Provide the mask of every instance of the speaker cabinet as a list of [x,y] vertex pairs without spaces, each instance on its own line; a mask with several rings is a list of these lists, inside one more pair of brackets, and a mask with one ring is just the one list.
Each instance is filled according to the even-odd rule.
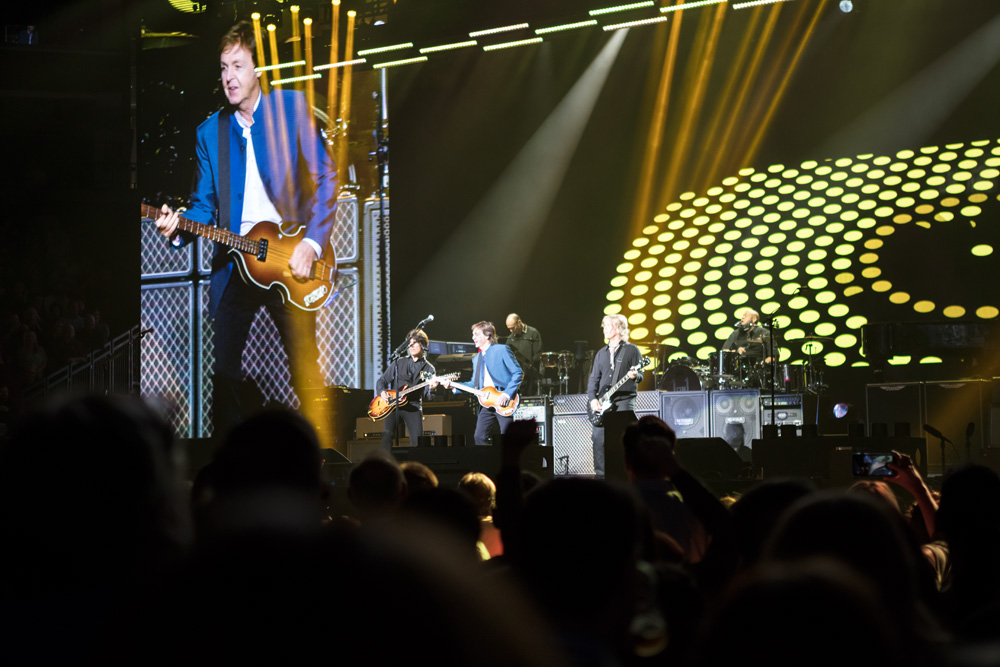
[[710,436],[722,438],[738,453],[741,447],[750,448],[753,440],[760,438],[760,390],[728,390],[710,392],[711,414],[712,412]]
[[[800,426],[804,423],[803,404],[803,396],[799,394],[780,394],[774,396],[774,424],[779,425],[793,425]],[[761,411],[762,417],[761,422],[764,426],[771,424],[772,412],[771,395],[766,393],[761,395]]]
[[708,392],[702,391],[690,391],[686,392],[660,392],[660,418],[668,424],[676,433],[678,440],[689,438],[708,438],[711,430],[709,423],[710,414],[709,409]]
[[593,474],[592,427],[586,414],[562,414],[553,416],[553,444],[556,474]]
[[868,435],[874,435],[872,425],[877,424],[894,425],[898,423],[909,423],[911,434],[922,433],[922,426],[926,422],[923,408],[921,383],[917,382],[907,383],[877,384],[866,385],[866,412],[868,428]]
[[[925,406],[925,421],[954,443],[945,447],[943,462],[940,439],[926,435],[928,461],[931,472],[944,472],[958,463],[968,459],[975,460],[978,454],[989,441],[987,417],[991,390],[989,382],[980,380],[961,380],[952,382],[924,382]],[[972,432],[967,441],[966,433],[971,423]],[[919,429],[910,432],[914,435],[923,435]]]

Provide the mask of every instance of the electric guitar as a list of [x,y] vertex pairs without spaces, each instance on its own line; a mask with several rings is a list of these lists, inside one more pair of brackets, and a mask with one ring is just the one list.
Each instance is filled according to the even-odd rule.
[[457,372],[441,376],[434,376],[428,373],[420,373],[424,381],[411,387],[404,386],[399,392],[392,390],[385,391],[389,397],[388,401],[382,399],[381,395],[376,396],[369,405],[368,414],[372,421],[378,421],[389,415],[397,406],[401,406],[407,403],[406,395],[418,390],[435,381],[439,382],[443,380],[455,380],[461,375]]
[[[602,426],[604,414],[611,408],[611,397],[617,391],[628,381],[633,378],[628,377],[627,371],[618,382],[609,388],[607,388],[599,398],[601,405],[600,410],[592,410],[588,402],[588,416],[592,425],[598,427]],[[651,361],[649,358],[643,357],[640,362],[630,368],[629,371],[633,370],[638,371],[650,365]]]
[[476,396],[480,404],[484,407],[493,409],[496,413],[506,417],[512,416],[517,409],[520,400],[518,394],[511,397],[506,406],[501,406],[499,402],[499,397],[503,393],[493,387],[486,387],[478,390],[462,384],[452,383],[451,388],[456,389],[470,393]]
[[[318,310],[335,294],[333,289],[337,276],[336,258],[331,248],[328,252],[329,261],[319,260],[314,261],[309,279],[299,280],[292,275],[289,263],[295,248],[305,235],[300,236],[305,228],[300,226],[293,233],[285,233],[278,224],[271,222],[259,222],[244,236],[213,226],[200,223],[181,217],[179,223],[179,229],[226,245],[234,256],[240,273],[245,281],[265,289],[277,287],[284,301],[306,311]],[[142,218],[156,219],[161,213],[160,209],[142,203],[140,209]]]

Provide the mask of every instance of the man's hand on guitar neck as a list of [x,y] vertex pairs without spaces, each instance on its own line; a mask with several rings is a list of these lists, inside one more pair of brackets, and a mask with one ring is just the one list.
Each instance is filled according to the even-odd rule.
[[179,224],[180,215],[179,211],[172,211],[168,206],[164,204],[161,209],[161,214],[155,221],[156,226],[162,235],[169,239],[174,237],[177,231]]
[[293,277],[299,280],[308,280],[312,275],[313,264],[318,260],[318,256],[312,245],[304,240],[298,243],[289,262]]

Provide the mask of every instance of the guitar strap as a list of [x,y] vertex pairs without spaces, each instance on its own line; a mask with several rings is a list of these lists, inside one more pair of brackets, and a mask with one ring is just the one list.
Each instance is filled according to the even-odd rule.
[[230,156],[229,152],[231,117],[230,109],[224,108],[219,112],[218,124],[219,160],[219,182],[217,190],[218,216],[218,226],[222,229],[231,230],[230,223]]
[[482,389],[483,367],[485,364],[485,354],[480,351],[479,362],[476,369],[474,384],[474,388],[478,390]]

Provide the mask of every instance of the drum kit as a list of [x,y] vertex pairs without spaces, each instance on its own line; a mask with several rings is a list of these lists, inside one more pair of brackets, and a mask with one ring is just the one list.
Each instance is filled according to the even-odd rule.
[[683,357],[672,360],[657,382],[657,388],[663,391],[688,391],[758,389],[763,392],[819,394],[825,392],[822,361],[814,355],[822,349],[818,341],[831,339],[818,336],[807,336],[799,340],[809,341],[802,347],[808,358],[802,363],[795,363],[752,361],[734,351],[720,351],[711,353],[707,361]]
[[540,355],[538,389],[538,394],[569,394],[569,381],[570,371],[576,367],[576,355],[572,352],[567,350],[544,352]]

